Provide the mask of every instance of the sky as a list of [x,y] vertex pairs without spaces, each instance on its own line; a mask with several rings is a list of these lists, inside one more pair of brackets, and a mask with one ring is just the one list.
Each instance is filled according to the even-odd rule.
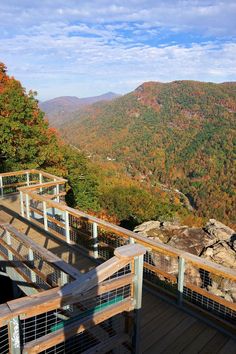
[[31,89],[38,92],[38,99],[45,100],[64,95],[83,97],[98,95],[110,91],[122,94],[131,91],[146,81],[158,81],[165,82],[186,79],[217,82],[236,81],[236,0],[209,1],[205,0],[109,0],[0,0],[0,60],[7,65],[8,73],[21,81],[27,91]]

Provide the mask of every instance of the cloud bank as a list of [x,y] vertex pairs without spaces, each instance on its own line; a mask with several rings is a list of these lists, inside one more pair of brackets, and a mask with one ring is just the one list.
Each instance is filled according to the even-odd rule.
[[169,81],[180,79],[188,79],[219,82],[236,80],[236,68],[235,64],[236,50],[236,3],[232,1],[199,1],[195,0],[183,1],[154,1],[124,0],[110,2],[106,0],[90,1],[55,0],[31,1],[26,0],[16,1],[11,0],[7,2],[0,0],[1,21],[0,26],[0,60],[7,64],[10,74],[21,80],[27,89],[38,90],[40,99],[46,99],[62,95],[76,95],[80,97],[98,94],[111,90],[122,93],[130,91],[143,82],[148,80]]

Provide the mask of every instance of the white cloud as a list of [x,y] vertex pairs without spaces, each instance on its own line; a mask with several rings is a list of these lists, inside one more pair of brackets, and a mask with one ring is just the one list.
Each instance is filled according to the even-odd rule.
[[169,81],[177,79],[190,79],[210,81],[219,81],[236,80],[235,60],[236,54],[236,45],[233,37],[236,33],[235,17],[236,13],[236,3],[232,1],[199,1],[195,0],[184,1],[128,0],[112,1],[104,0],[82,1],[78,4],[77,0],[44,0],[40,1],[30,0],[0,0],[1,21],[0,26],[0,59],[6,63],[11,73],[21,80],[26,87],[38,90],[43,98],[52,97],[63,94],[85,96],[111,90],[119,92],[126,92],[134,88],[142,82],[148,80]]

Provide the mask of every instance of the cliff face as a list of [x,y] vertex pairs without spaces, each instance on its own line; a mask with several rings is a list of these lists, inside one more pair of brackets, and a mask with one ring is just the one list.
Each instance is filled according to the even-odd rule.
[[[171,246],[178,249],[185,251],[219,264],[226,267],[232,268],[236,268],[236,232],[225,225],[211,218],[204,228],[191,228],[186,226],[182,226],[176,223],[153,221],[149,221],[142,224],[135,228],[134,232],[136,232],[143,236]],[[196,285],[203,288],[216,295],[222,297],[231,302],[236,301],[236,286],[228,280],[219,277],[215,278],[208,274],[207,281],[202,277],[199,269],[187,264],[185,275],[187,280]],[[178,262],[174,259],[167,259],[165,272],[166,271],[177,276],[178,268]],[[159,267],[162,262],[161,257],[157,255],[153,257],[152,262]]]

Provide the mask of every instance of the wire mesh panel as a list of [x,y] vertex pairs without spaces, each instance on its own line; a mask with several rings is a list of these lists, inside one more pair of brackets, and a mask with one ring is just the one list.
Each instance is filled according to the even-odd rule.
[[178,260],[177,256],[168,255],[160,251],[149,249],[144,256],[144,279],[145,279],[170,291],[175,294],[177,291],[177,284],[178,264]]
[[39,176],[39,172],[37,171],[33,172],[30,172],[29,177],[29,179],[30,185],[35,184],[39,184],[40,182]]
[[92,228],[92,224],[88,222],[88,220],[87,219],[69,214],[69,218],[70,236],[70,240],[79,245],[84,247],[89,250],[93,249]]
[[6,247],[0,243],[0,252],[5,255],[8,256],[8,251],[7,247]]
[[109,259],[113,256],[115,248],[129,244],[129,239],[121,236],[119,236],[111,231],[108,231],[101,227],[98,227],[98,253],[101,258],[105,260]]
[[[50,348],[40,353],[47,354],[55,353],[59,354],[62,353],[73,354],[82,353],[89,349],[91,350],[100,344],[105,344],[109,341],[111,341],[118,336],[124,333],[124,318],[122,315],[118,315],[104,321],[97,325],[92,326],[80,333],[73,336],[65,341]],[[126,338],[126,348],[121,348],[120,354],[121,353],[129,352],[128,348],[129,344]],[[117,351],[119,349],[119,345],[114,345]],[[111,352],[111,350],[108,351]]]
[[94,298],[80,301],[80,302],[74,305],[74,308],[81,311],[81,314],[84,313],[84,315],[90,315],[96,313],[101,310],[105,309],[108,306],[118,303],[131,296],[131,286],[130,284],[118,288],[114,290],[106,292],[101,295],[95,296]]
[[3,195],[6,195],[18,192],[17,188],[27,185],[27,176],[25,173],[21,175],[8,176],[4,176],[2,177],[3,187]]
[[21,328],[22,344],[24,345],[28,342],[35,340],[50,333],[51,333],[56,330],[57,326],[59,326],[61,322],[62,324],[64,318],[63,314],[63,310],[59,309],[55,309],[55,310],[43,313],[42,314],[25,319],[20,319]]
[[205,309],[223,318],[235,323],[236,317],[236,312],[233,308],[233,304],[235,300],[236,288],[236,282],[226,277],[204,269],[190,263],[187,263],[185,273],[185,285],[183,294],[185,299],[196,305]]
[[29,201],[30,205],[30,217],[43,224],[44,223],[43,214],[43,204],[42,202],[32,198],[31,197]]
[[[67,307],[46,312],[39,315],[20,320],[22,343],[24,345],[32,341],[51,333],[57,332],[58,330],[62,330],[66,331],[67,326],[83,322],[89,319],[91,322],[94,315],[101,313],[105,310],[116,304],[122,303],[126,299],[130,298],[131,294],[131,284],[117,287],[119,288],[104,293],[100,295],[96,295],[96,288],[95,291],[95,295],[75,302],[69,312]],[[113,316],[112,318],[96,325],[96,326],[87,327],[86,331],[74,336],[67,340],[41,353],[63,353],[66,349],[65,353],[70,352],[79,353],[85,350],[93,347],[107,340],[111,337],[124,332],[125,328],[124,318],[121,316]],[[124,267],[122,274],[128,272],[128,268]],[[119,276],[117,271],[115,277]]]
[[9,345],[8,330],[8,326],[6,325],[1,327],[0,328],[0,353],[3,354],[8,354],[9,352]]
[[2,237],[6,243],[10,242],[10,247],[17,253],[13,254],[7,247],[2,246],[0,250],[9,257],[9,251],[11,254],[11,260],[16,266],[31,282],[35,284],[39,287],[46,290],[51,287],[62,286],[71,281],[73,279],[55,265],[47,260],[43,254],[36,250],[29,249],[29,247],[16,238],[17,236],[8,234],[5,232]]
[[[71,281],[71,279],[66,273],[62,271],[51,263],[50,263],[43,258],[37,251],[33,251],[33,261],[32,261],[34,268],[38,269],[45,277],[45,281],[53,287],[58,286],[62,286]],[[36,277],[36,281],[37,283],[37,279]],[[40,278],[40,276],[37,277]]]
[[65,236],[65,229],[64,222],[63,218],[59,215],[53,215],[49,214],[50,218],[47,223],[48,224],[48,228],[59,234],[63,236]]

